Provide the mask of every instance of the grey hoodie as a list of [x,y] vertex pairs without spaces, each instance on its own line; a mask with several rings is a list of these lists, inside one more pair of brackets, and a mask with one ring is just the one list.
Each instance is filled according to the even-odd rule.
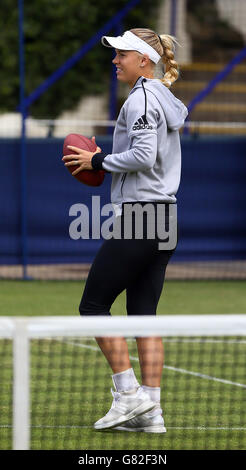
[[168,88],[157,79],[147,79],[141,76],[136,82],[120,111],[114,132],[112,154],[107,155],[102,153],[96,154],[92,160],[93,169],[103,169],[112,173],[111,200],[117,216],[121,211],[121,202],[150,201],[160,201],[170,203],[176,203],[175,196],[179,186],[181,171],[181,153],[179,131],[183,124],[188,112],[184,104],[173,95]]

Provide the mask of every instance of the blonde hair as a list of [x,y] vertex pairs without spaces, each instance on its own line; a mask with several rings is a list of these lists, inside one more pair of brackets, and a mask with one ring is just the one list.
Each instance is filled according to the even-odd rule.
[[134,34],[146,42],[152,47],[153,47],[160,56],[163,63],[165,72],[163,77],[159,80],[167,87],[170,88],[173,83],[178,79],[179,74],[178,67],[178,63],[174,59],[175,44],[179,44],[178,43],[175,37],[167,34],[158,35],[153,31],[149,29],[145,28],[136,28],[129,30]]

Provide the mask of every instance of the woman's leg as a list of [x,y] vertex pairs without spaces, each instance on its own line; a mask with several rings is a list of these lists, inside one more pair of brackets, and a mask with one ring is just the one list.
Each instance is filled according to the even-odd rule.
[[100,348],[108,362],[114,374],[122,372],[132,367],[130,362],[127,343],[125,338],[115,337],[103,337],[99,338],[95,338]]
[[138,350],[139,360],[141,371],[142,385],[153,387],[160,387],[163,369],[164,361],[164,348],[162,338],[158,337],[143,337],[141,338],[136,338]]
[[[153,249],[149,248],[138,240],[118,240],[112,239],[104,242],[98,253],[91,267],[81,301],[79,310],[81,315],[105,315],[109,316],[111,306],[119,294],[130,284],[134,284],[146,267],[152,258]],[[109,331],[109,337],[97,337],[96,340],[114,373],[119,373],[131,368],[127,343],[125,339],[121,337],[112,338]]]
[[[144,315],[156,315],[157,307],[164,283],[166,267],[173,252],[171,251],[158,252],[152,263],[132,285],[127,290],[127,309],[128,315],[141,315],[144,323]],[[160,387],[164,363],[164,345],[161,337],[136,337],[138,350],[139,360],[141,370],[142,384],[149,387]]]
[[[136,338],[138,350],[139,360],[141,370],[142,384],[151,387],[160,387],[164,362],[164,350],[162,338],[156,337],[152,337],[148,338],[145,337],[141,338]],[[108,362],[114,374],[127,370],[132,367],[130,362],[127,343],[125,338],[106,338],[103,337],[95,339]]]

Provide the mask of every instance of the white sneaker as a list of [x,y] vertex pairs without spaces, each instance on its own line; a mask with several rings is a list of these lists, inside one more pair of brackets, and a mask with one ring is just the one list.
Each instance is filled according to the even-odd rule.
[[159,405],[156,405],[151,411],[136,417],[126,422],[120,426],[114,427],[115,430],[132,431],[138,432],[140,431],[150,433],[165,433],[166,429],[164,425],[164,420],[162,415],[162,411]]
[[155,403],[150,400],[149,395],[145,392],[140,387],[131,391],[123,392],[114,392],[111,388],[111,392],[113,396],[113,402],[111,407],[108,413],[102,418],[97,421],[94,425],[94,429],[105,429],[114,427],[123,423],[144,413],[151,410],[155,407]]

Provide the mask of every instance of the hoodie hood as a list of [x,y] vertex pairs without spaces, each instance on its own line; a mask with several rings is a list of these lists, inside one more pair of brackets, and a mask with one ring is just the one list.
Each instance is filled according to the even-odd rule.
[[184,122],[188,114],[188,111],[186,107],[180,100],[176,98],[168,88],[158,79],[148,79],[142,76],[138,78],[138,79],[134,86],[129,95],[133,93],[138,88],[143,87],[144,91],[147,90],[155,95],[156,98],[159,102],[163,110],[164,114],[166,118],[167,124],[168,129],[175,131],[179,130],[184,124]]

